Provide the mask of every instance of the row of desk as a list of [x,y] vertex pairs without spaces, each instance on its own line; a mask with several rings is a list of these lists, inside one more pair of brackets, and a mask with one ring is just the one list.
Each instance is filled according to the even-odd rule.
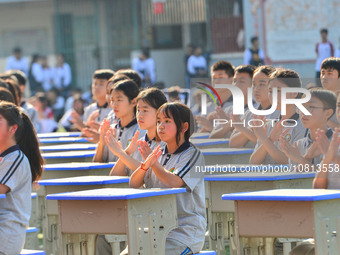
[[[54,252],[59,249],[64,254],[85,254],[93,254],[95,233],[110,234],[119,234],[128,233],[128,241],[131,247],[131,254],[162,254],[166,235],[177,223],[176,205],[175,198],[177,192],[185,192],[185,189],[153,190],[138,190],[128,188],[128,177],[92,176],[90,175],[107,175],[114,164],[83,163],[92,161],[94,151],[88,150],[86,146],[94,146],[85,142],[71,145],[56,145],[40,146],[44,157],[48,164],[45,169],[38,193],[44,208],[44,223],[46,235],[51,244],[50,249]],[[215,171],[213,176],[209,170],[205,176],[207,215],[210,238],[210,247],[217,249],[219,254],[224,254],[224,241],[228,239],[231,249],[231,254],[241,254],[240,252],[249,249],[253,252],[261,246],[261,242],[266,244],[266,254],[274,254],[267,250],[272,247],[270,242],[263,241],[263,237],[274,237],[270,235],[253,235],[247,236],[249,232],[239,232],[239,220],[238,216],[240,212],[239,202],[224,201],[220,198],[229,199],[225,194],[239,192],[246,195],[250,191],[255,191],[279,189],[303,189],[311,188],[313,179],[315,174],[269,173],[248,172],[244,173],[234,173],[242,170],[248,161],[253,149],[229,149],[227,140],[210,141],[198,136],[191,141],[206,149],[201,150],[206,160],[206,165],[227,164],[233,165],[232,171],[221,174]],[[78,176],[76,177],[53,180],[46,179],[65,177]],[[208,146],[220,146],[219,149],[210,148]],[[79,160],[82,163],[65,163]],[[50,164],[63,161],[65,164]],[[72,151],[65,152],[68,146]],[[40,139],[56,139],[52,137]],[[275,211],[271,217],[276,217]],[[77,149],[81,144],[82,150]],[[66,244],[60,249],[62,243]],[[258,166],[257,171],[262,168]]]

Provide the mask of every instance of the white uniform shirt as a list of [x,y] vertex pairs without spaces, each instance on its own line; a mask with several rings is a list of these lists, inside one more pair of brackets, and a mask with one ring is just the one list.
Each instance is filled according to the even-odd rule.
[[6,70],[20,70],[24,72],[26,76],[28,76],[29,64],[27,58],[23,57],[22,56],[19,60],[14,57],[15,56],[11,56],[7,58],[6,63]]
[[31,212],[31,189],[32,179],[30,166],[28,160],[22,151],[20,150],[18,145],[15,145],[0,154],[2,160],[0,163],[0,183],[9,187],[10,191],[6,194],[6,198],[0,200],[0,254],[19,254],[19,253],[23,246],[25,238],[25,232],[28,225]]
[[[199,252],[202,248],[205,240],[206,222],[206,214],[204,180],[204,173],[201,171],[196,171],[196,166],[203,167],[206,165],[201,151],[188,141],[186,141],[172,154],[167,153],[167,147],[163,150],[163,154],[160,156],[159,161],[164,167],[166,169],[172,172],[183,180],[187,191],[176,195],[178,222],[178,227],[170,231],[167,237],[178,241],[186,245],[195,253]],[[159,180],[151,168],[145,173],[144,181],[146,188],[168,188]]]
[[65,88],[69,86],[72,80],[71,69],[68,63],[64,63],[62,67],[55,67],[53,71],[53,79],[55,87],[59,89]]
[[99,115],[97,119],[95,120],[98,122],[102,122],[108,115],[111,110],[111,109],[108,104],[109,103],[105,103],[101,108],[97,103],[92,103],[94,104],[91,104],[84,109],[84,118],[85,124],[88,120],[88,119],[93,112],[97,110],[99,110]]

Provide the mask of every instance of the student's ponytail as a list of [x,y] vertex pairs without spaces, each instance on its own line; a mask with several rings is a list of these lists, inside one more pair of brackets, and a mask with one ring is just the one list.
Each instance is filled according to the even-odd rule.
[[21,117],[23,122],[23,129],[21,137],[21,139],[17,142],[19,146],[21,151],[25,154],[29,161],[32,175],[32,183],[40,178],[42,174],[44,161],[42,157],[40,152],[39,145],[35,130],[34,129],[31,121],[28,116],[24,113],[21,113]]
[[38,180],[42,174],[44,161],[40,153],[38,140],[34,129],[30,119],[26,114],[20,111],[18,107],[11,103],[5,102],[0,102],[0,113],[7,121],[9,126],[17,125],[17,129],[15,133],[15,141],[19,146],[21,151],[25,154],[29,161],[32,175],[32,182]]

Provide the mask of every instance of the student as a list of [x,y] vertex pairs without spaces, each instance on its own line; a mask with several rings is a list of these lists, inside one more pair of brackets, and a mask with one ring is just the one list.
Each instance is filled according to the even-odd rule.
[[[244,97],[244,102],[243,102],[245,114],[248,110],[248,88],[252,86],[252,81],[254,70],[254,66],[248,65],[241,65],[236,68],[234,77],[233,81],[233,85],[241,89]],[[211,133],[209,138],[229,138],[234,128],[229,120],[228,124],[220,125],[215,127]],[[220,107],[217,108],[216,111],[215,119],[225,119],[230,120],[231,115],[233,110],[233,104],[224,110]],[[242,120],[247,115],[242,115],[241,118]]]
[[34,96],[36,92],[42,92],[43,90],[42,84],[43,78],[42,70],[42,66],[40,63],[40,56],[37,54],[33,54],[32,57],[28,74],[28,78],[30,86],[31,91]]
[[116,72],[117,76],[118,74],[127,76],[127,77],[135,82],[139,90],[141,89],[142,85],[142,79],[138,73],[138,72],[132,69],[121,69]]
[[11,255],[19,254],[24,244],[26,231],[29,221],[31,210],[31,193],[32,183],[41,177],[43,169],[42,167],[44,162],[40,153],[38,139],[31,123],[27,115],[21,112],[14,104],[6,102],[0,102],[0,194],[6,194],[6,199],[1,199],[0,206],[0,254]]
[[[99,111],[96,111],[92,113],[87,121],[87,127],[83,128],[82,131],[82,135],[86,137],[89,141],[96,143],[98,143],[100,139],[100,133],[99,131],[101,123],[97,121],[96,120],[99,115]],[[110,82],[107,83],[106,88],[106,101],[109,102],[109,105],[111,109],[107,116],[106,115],[105,119],[109,120],[110,125],[115,125],[117,121],[113,108],[113,106],[111,103],[111,92],[115,84],[123,80],[129,80],[129,79],[126,75],[120,74],[115,73]]]
[[[137,131],[132,140],[129,147],[135,147],[133,148],[129,148],[129,151],[125,151],[120,147],[119,147],[117,142],[114,138],[112,129],[107,133],[106,142],[111,152],[115,154],[119,159],[116,164],[112,169],[110,175],[126,175],[130,176],[135,169],[139,166],[142,159],[138,150],[136,150],[139,143],[143,142],[147,143],[152,150],[160,144],[160,140],[157,135],[156,124],[157,124],[156,117],[156,112],[163,104],[167,102],[166,96],[161,90],[154,88],[150,88],[140,92],[137,98],[137,110],[136,114],[137,120],[138,125],[141,130],[146,130],[146,134],[142,138],[137,141],[139,135],[139,131]],[[128,168],[124,167],[127,166]]]
[[[269,76],[275,71],[274,67],[266,65],[267,66],[261,66],[255,69],[252,82],[253,94],[255,101],[259,103],[258,110],[266,110],[271,108],[271,104],[270,99],[268,94],[269,90],[268,86],[269,84]],[[231,148],[254,148],[256,143],[257,143],[257,139],[251,128],[248,125],[249,120],[254,119],[254,114],[247,110],[244,117],[245,125],[240,125],[234,124],[234,130],[230,137],[229,146]],[[270,119],[279,117],[279,112],[275,110],[275,112],[265,117]],[[241,122],[240,117],[233,114],[231,118],[233,122]]]
[[[217,61],[211,68],[211,77],[212,81],[211,82],[213,87],[215,87],[215,84],[233,84],[233,78],[235,73],[234,66],[230,62],[226,61]],[[213,120],[216,113],[214,104],[210,102],[207,106],[207,116],[200,115],[195,117],[198,125],[201,127],[198,132],[211,132],[213,129]],[[214,88],[219,95],[221,99],[223,105],[220,107],[224,110],[232,104],[232,98],[231,93],[229,89],[219,88]]]
[[[138,96],[139,92],[137,85],[133,81],[129,80],[124,80],[115,84],[111,92],[111,102],[115,115],[118,120],[117,124],[115,126],[115,132],[116,140],[122,142],[122,148],[125,149],[135,133],[138,129],[137,121],[135,116],[136,112],[136,97]],[[106,118],[102,123],[100,129],[100,138],[93,161],[96,162],[112,162],[117,160],[117,158],[107,147],[105,141],[105,135],[110,127],[110,122]],[[110,83],[114,80],[112,79],[108,81]]]
[[75,96],[74,94],[73,107],[73,108],[68,110],[63,116],[60,120],[59,123],[66,131],[70,132],[79,131],[72,123],[70,120],[72,118],[71,115],[74,110],[81,118],[83,118],[85,101],[82,99],[80,94],[76,94]]
[[251,47],[245,50],[244,55],[244,64],[256,66],[263,65],[264,63],[264,58],[265,58],[264,53],[261,48],[260,50],[259,43],[259,39],[257,36],[253,36],[251,39]]
[[327,39],[328,35],[328,30],[325,28],[324,28],[320,30],[321,41],[316,44],[315,51],[317,55],[316,66],[316,74],[317,82],[318,86],[320,86],[320,82],[319,80],[321,69],[321,65],[324,59],[335,56],[334,55],[334,47],[332,43]]
[[193,121],[193,116],[189,108],[185,105],[181,103],[176,102],[174,103],[167,103],[158,109],[157,114],[157,132],[161,140],[167,144],[162,152],[159,145],[150,154],[145,150],[150,148],[142,144],[139,150],[142,155],[144,162],[135,170],[130,179],[130,187],[135,188],[139,188],[145,184],[146,188],[174,188],[185,187],[187,191],[176,195],[178,222],[178,227],[170,232],[166,240],[166,255],[173,255],[198,253],[203,246],[206,227],[205,210],[205,195],[203,178],[204,176],[203,172],[195,171],[195,166],[205,166],[203,154],[194,145],[189,142],[189,139],[194,130]]
[[57,60],[56,66],[53,71],[53,79],[54,87],[58,89],[61,93],[62,95],[69,86],[70,86],[72,78],[71,68],[69,64],[65,62],[64,54],[58,53],[56,57],[56,62]]
[[[322,87],[333,92],[337,95],[339,94],[340,90],[340,60],[339,58],[335,58],[331,57],[333,58],[328,58],[323,61],[321,65],[321,72],[320,76]],[[329,128],[330,126],[333,130],[337,127],[338,127],[340,128],[340,124],[335,115],[334,114],[328,122]]]
[[57,131],[58,127],[56,120],[55,122],[53,111],[51,107],[49,106],[49,102],[47,98],[43,92],[38,92],[35,96],[34,106],[38,114],[38,121],[39,129],[40,133],[46,133],[53,132]]
[[150,57],[150,54],[149,49],[145,48],[141,52],[139,56],[134,59],[133,60],[132,65],[132,69],[138,72],[138,73],[142,80],[142,87],[146,87],[150,86],[156,82],[156,75],[155,64],[154,60]]
[[114,74],[113,70],[107,69],[101,69],[95,71],[92,78],[92,92],[96,100],[96,102],[90,105],[85,108],[84,117],[84,121],[81,120],[80,116],[73,112],[72,116],[73,120],[73,124],[80,130],[86,127],[88,119],[92,113],[98,110],[99,115],[96,119],[97,122],[100,122],[107,116],[111,109],[106,99],[106,86],[109,80]]
[[12,94],[8,89],[1,87],[0,88],[0,102],[2,101],[9,102],[14,104],[14,98]]
[[205,58],[202,54],[202,48],[199,46],[198,46],[194,48],[193,55],[192,55],[188,58],[187,67],[188,72],[191,78],[205,77],[207,74],[207,62]]
[[[111,152],[119,158],[115,165],[111,170],[110,175],[121,176],[131,176],[134,170],[138,168],[143,160],[137,148],[139,143],[147,144],[150,148],[152,150],[162,143],[161,147],[164,147],[164,143],[160,141],[159,137],[157,135],[157,130],[156,112],[163,104],[167,102],[167,99],[165,95],[161,90],[154,88],[150,88],[140,92],[137,98],[137,121],[140,129],[145,130],[147,134],[137,141],[139,134],[139,130],[135,133],[129,146],[124,151],[115,139],[113,134],[114,132],[111,128],[107,133],[105,137],[106,142]],[[112,255],[112,250],[110,244],[106,241],[104,235],[97,236],[96,247],[96,254],[105,255]]]
[[318,165],[321,161],[323,156],[316,142],[317,131],[323,131],[330,140],[334,132],[327,126],[327,122],[335,112],[336,106],[336,97],[333,92],[320,88],[310,89],[311,99],[303,106],[313,115],[305,115],[299,111],[301,121],[304,127],[308,129],[307,136],[294,142],[294,146],[285,140],[284,136],[280,136],[280,146],[282,150],[289,159],[289,163],[297,166],[294,170],[301,171],[314,171],[312,167],[308,167],[308,165]]
[[17,78],[20,89],[19,97],[20,105],[25,113],[27,114],[31,121],[37,133],[38,132],[39,132],[38,118],[38,114],[33,105],[28,102],[24,96],[25,94],[27,80],[26,76],[22,71],[18,70],[13,70],[9,73]]
[[[287,156],[281,150],[279,142],[279,137],[283,134],[288,142],[292,144],[306,135],[306,129],[302,124],[294,104],[286,104],[286,115],[280,115],[277,122],[271,121],[265,125],[261,126],[256,121],[252,123],[253,126],[257,126],[252,129],[257,138],[257,143],[253,153],[250,158],[250,164],[287,164],[288,160]],[[301,87],[301,81],[299,75],[295,71],[287,69],[278,69],[273,73],[271,74],[269,82],[269,96],[272,104],[272,94],[273,88],[277,88],[277,110],[281,112],[281,88],[289,87],[293,87],[297,88]],[[287,98],[297,98],[300,94],[293,92],[286,94]],[[284,121],[287,126],[291,125],[292,127],[284,128],[282,124]],[[261,117],[258,115],[257,119]],[[291,119],[286,121],[285,119]]]

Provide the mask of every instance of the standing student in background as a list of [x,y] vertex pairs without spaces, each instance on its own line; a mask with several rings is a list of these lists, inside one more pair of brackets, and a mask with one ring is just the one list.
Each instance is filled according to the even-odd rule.
[[191,78],[205,77],[208,73],[207,72],[207,62],[205,58],[202,54],[202,49],[200,46],[196,46],[193,52],[193,55],[190,56],[187,63],[187,70]]
[[251,47],[245,50],[244,57],[244,64],[256,66],[264,65],[264,60],[265,58],[263,50],[259,48],[259,39],[257,36],[253,36],[251,39]]
[[42,67],[40,63],[40,58],[38,54],[34,54],[32,57],[32,58],[28,74],[28,78],[30,86],[31,91],[34,96],[36,92],[40,92],[43,91],[42,84],[43,78]]
[[42,166],[44,162],[39,149],[39,143],[32,125],[27,115],[21,112],[18,107],[10,103],[4,102],[0,102],[0,194],[6,194],[6,199],[1,199],[0,206],[0,254],[9,255],[15,255],[19,254],[24,244],[26,232],[26,227],[28,226],[31,210],[31,189],[32,183],[40,178],[43,170]]
[[53,71],[53,79],[54,87],[56,88],[65,96],[66,91],[65,90],[70,86],[72,79],[71,68],[69,64],[65,62],[64,55],[60,53],[56,55],[56,59],[57,63]]
[[168,235],[166,241],[166,249],[165,254],[170,255],[191,254],[200,252],[204,243],[206,227],[205,208],[204,173],[195,170],[195,166],[205,166],[204,158],[199,149],[189,142],[190,137],[194,131],[194,118],[192,113],[188,107],[181,103],[176,102],[174,103],[167,103],[160,107],[157,112],[157,132],[161,140],[167,144],[163,151],[157,146],[152,152],[148,146],[142,146],[139,149],[144,161],[133,173],[130,179],[130,187],[135,188],[139,188],[145,184],[146,188],[178,188],[182,187],[186,188],[186,193],[181,193],[176,195],[178,222],[178,227],[172,230]]
[[6,63],[6,71],[9,70],[19,70],[25,73],[26,76],[28,76],[29,65],[28,62],[27,58],[22,56],[22,52],[21,48],[17,47],[13,49],[13,55],[7,58]]
[[334,55],[334,47],[332,43],[328,40],[328,29],[324,28],[320,30],[321,41],[316,44],[315,50],[317,57],[315,69],[316,71],[316,85],[321,86],[320,80],[321,64],[322,63],[324,59],[335,56]]

